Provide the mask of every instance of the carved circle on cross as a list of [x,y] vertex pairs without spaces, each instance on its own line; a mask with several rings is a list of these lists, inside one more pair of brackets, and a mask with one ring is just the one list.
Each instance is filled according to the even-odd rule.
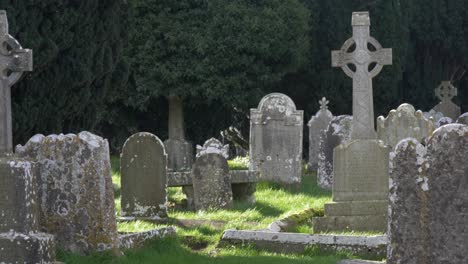
[[444,81],[435,89],[435,93],[437,97],[437,98],[444,102],[450,101],[454,98],[453,97],[457,96],[457,90],[458,90],[455,86],[454,87],[450,81]]
[[[366,50],[355,50],[356,43],[354,39],[350,38],[345,42],[341,48],[341,52],[344,53],[349,54],[351,59],[347,61],[343,64],[342,68],[346,75],[353,79],[355,72],[355,70],[350,69],[350,65],[354,65],[358,64],[361,65],[365,65],[368,70],[368,74],[373,78],[379,74],[383,68],[383,65],[379,64],[376,60],[373,60],[371,54],[382,49],[382,45],[374,38],[369,36],[367,40]],[[372,50],[369,49],[369,46],[372,47]]]
[[20,57],[16,53],[20,50],[22,50],[22,48],[18,41],[8,34],[0,37],[0,61],[7,63],[0,63],[0,78],[6,80],[10,86],[15,83],[19,80],[23,73],[23,71],[13,71],[9,68],[12,66],[16,66],[21,64]]

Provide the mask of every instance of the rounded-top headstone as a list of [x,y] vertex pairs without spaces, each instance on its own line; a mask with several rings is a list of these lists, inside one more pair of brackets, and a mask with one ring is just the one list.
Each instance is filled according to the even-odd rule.
[[[290,116],[296,110],[296,106],[290,97],[280,93],[273,93],[264,97],[260,102],[257,109],[263,113],[268,113],[270,118],[269,119],[281,118],[285,116]],[[263,120],[266,121],[268,120]]]
[[150,133],[142,132],[133,135],[127,139],[124,145],[121,156],[121,167],[122,217],[163,217],[167,216],[166,201],[166,186],[167,156],[163,142],[156,136]]

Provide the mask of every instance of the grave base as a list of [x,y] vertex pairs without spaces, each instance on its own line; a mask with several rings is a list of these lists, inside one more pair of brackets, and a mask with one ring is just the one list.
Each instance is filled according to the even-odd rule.
[[33,264],[40,263],[52,263],[55,259],[55,245],[53,236],[48,234],[40,233],[34,233],[24,234],[12,232],[0,233],[0,259],[2,263],[29,263]]

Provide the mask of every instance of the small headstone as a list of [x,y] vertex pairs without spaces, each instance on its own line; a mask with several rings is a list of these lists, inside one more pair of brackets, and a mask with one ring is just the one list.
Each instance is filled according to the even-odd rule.
[[397,145],[399,141],[409,137],[415,138],[421,142],[430,136],[434,130],[434,126],[433,122],[425,118],[421,111],[416,111],[412,105],[408,104],[402,104],[395,110],[391,110],[388,117],[384,118],[383,116],[378,117],[377,122],[377,130],[378,138],[393,148]]
[[324,130],[326,130],[329,124],[333,118],[333,114],[328,110],[328,106],[329,101],[324,97],[319,102],[320,106],[320,110],[312,117],[308,123],[309,131],[309,154],[308,171],[316,171],[318,168],[318,160],[320,144],[320,138]]
[[457,88],[453,86],[453,84],[449,81],[443,81],[435,90],[435,95],[441,102],[432,109],[437,112],[443,112],[444,116],[449,117],[453,120],[456,120],[460,116],[461,112],[460,107],[452,101],[453,97],[457,96]]
[[118,244],[113,187],[111,175],[109,148],[107,140],[87,132],[82,132],[77,135],[72,134],[64,135],[51,135],[46,137],[39,135],[32,137],[24,146],[17,146],[16,151],[18,156],[37,161],[39,174],[38,182],[39,190],[39,199],[41,210],[40,224],[49,233],[54,235],[60,247],[66,250],[81,254],[85,254],[92,251],[99,251],[118,248]]
[[204,143],[203,146],[198,145],[196,146],[197,150],[196,158],[197,156],[197,158],[203,155],[211,153],[219,153],[226,159],[230,158],[229,157],[229,145],[224,145],[218,140],[214,138],[211,138]]
[[457,119],[456,123],[467,125],[468,125],[468,112],[463,114]]
[[432,123],[435,123],[444,116],[444,114],[440,112],[437,112],[432,109],[428,112],[425,112],[423,113],[425,118],[430,120],[434,122]]
[[274,93],[266,96],[261,100],[257,108],[250,111],[250,152],[251,166],[250,170],[259,171],[261,180],[262,179],[292,186],[297,185],[301,182],[302,170],[302,153],[303,131],[303,111],[297,111],[294,103],[288,96],[278,93]]
[[352,127],[352,116],[345,115],[341,115],[333,118],[325,131],[323,131],[320,140],[318,160],[317,181],[319,186],[324,189],[328,190],[332,190],[333,180],[333,152],[334,148],[349,141],[351,137]]
[[453,120],[449,117],[443,117],[439,119],[435,124],[435,128],[438,128],[445,125],[453,123]]
[[167,199],[166,194],[166,184],[167,156],[162,141],[156,136],[150,133],[143,132],[135,134],[128,138],[124,145],[121,156],[121,205],[122,211],[121,216],[126,217],[167,217],[167,209],[165,205]]
[[233,197],[231,186],[231,178],[229,171],[227,160],[223,155],[223,150],[212,148],[209,152],[205,151],[200,153],[197,157],[192,169],[192,173],[194,204],[196,210],[202,210],[228,208],[232,207]]

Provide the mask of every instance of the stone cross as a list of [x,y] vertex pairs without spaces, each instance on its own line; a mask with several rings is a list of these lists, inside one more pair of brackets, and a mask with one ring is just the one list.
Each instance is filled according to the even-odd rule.
[[325,111],[326,110],[328,109],[329,100],[327,100],[324,96],[319,102],[320,105],[320,109]]
[[441,102],[447,102],[452,100],[454,98],[453,97],[457,96],[457,88],[453,86],[451,82],[449,81],[442,81],[440,85],[435,89],[435,96],[436,94],[437,98],[441,100]]
[[372,78],[378,75],[382,69],[384,65],[392,65],[392,49],[383,49],[381,45],[377,40],[370,36],[370,20],[368,12],[354,12],[352,16],[353,37],[347,40],[339,51],[332,51],[332,67],[341,67],[346,74],[353,79],[353,124],[352,139],[376,139],[376,134],[374,126],[373,91],[372,86]]
[[22,75],[24,71],[32,71],[33,64],[32,61],[32,50],[26,49],[22,49],[21,45],[8,33],[8,24],[6,12],[4,10],[0,10],[0,156],[8,155],[12,153],[12,124],[11,101],[11,86],[15,84]]

